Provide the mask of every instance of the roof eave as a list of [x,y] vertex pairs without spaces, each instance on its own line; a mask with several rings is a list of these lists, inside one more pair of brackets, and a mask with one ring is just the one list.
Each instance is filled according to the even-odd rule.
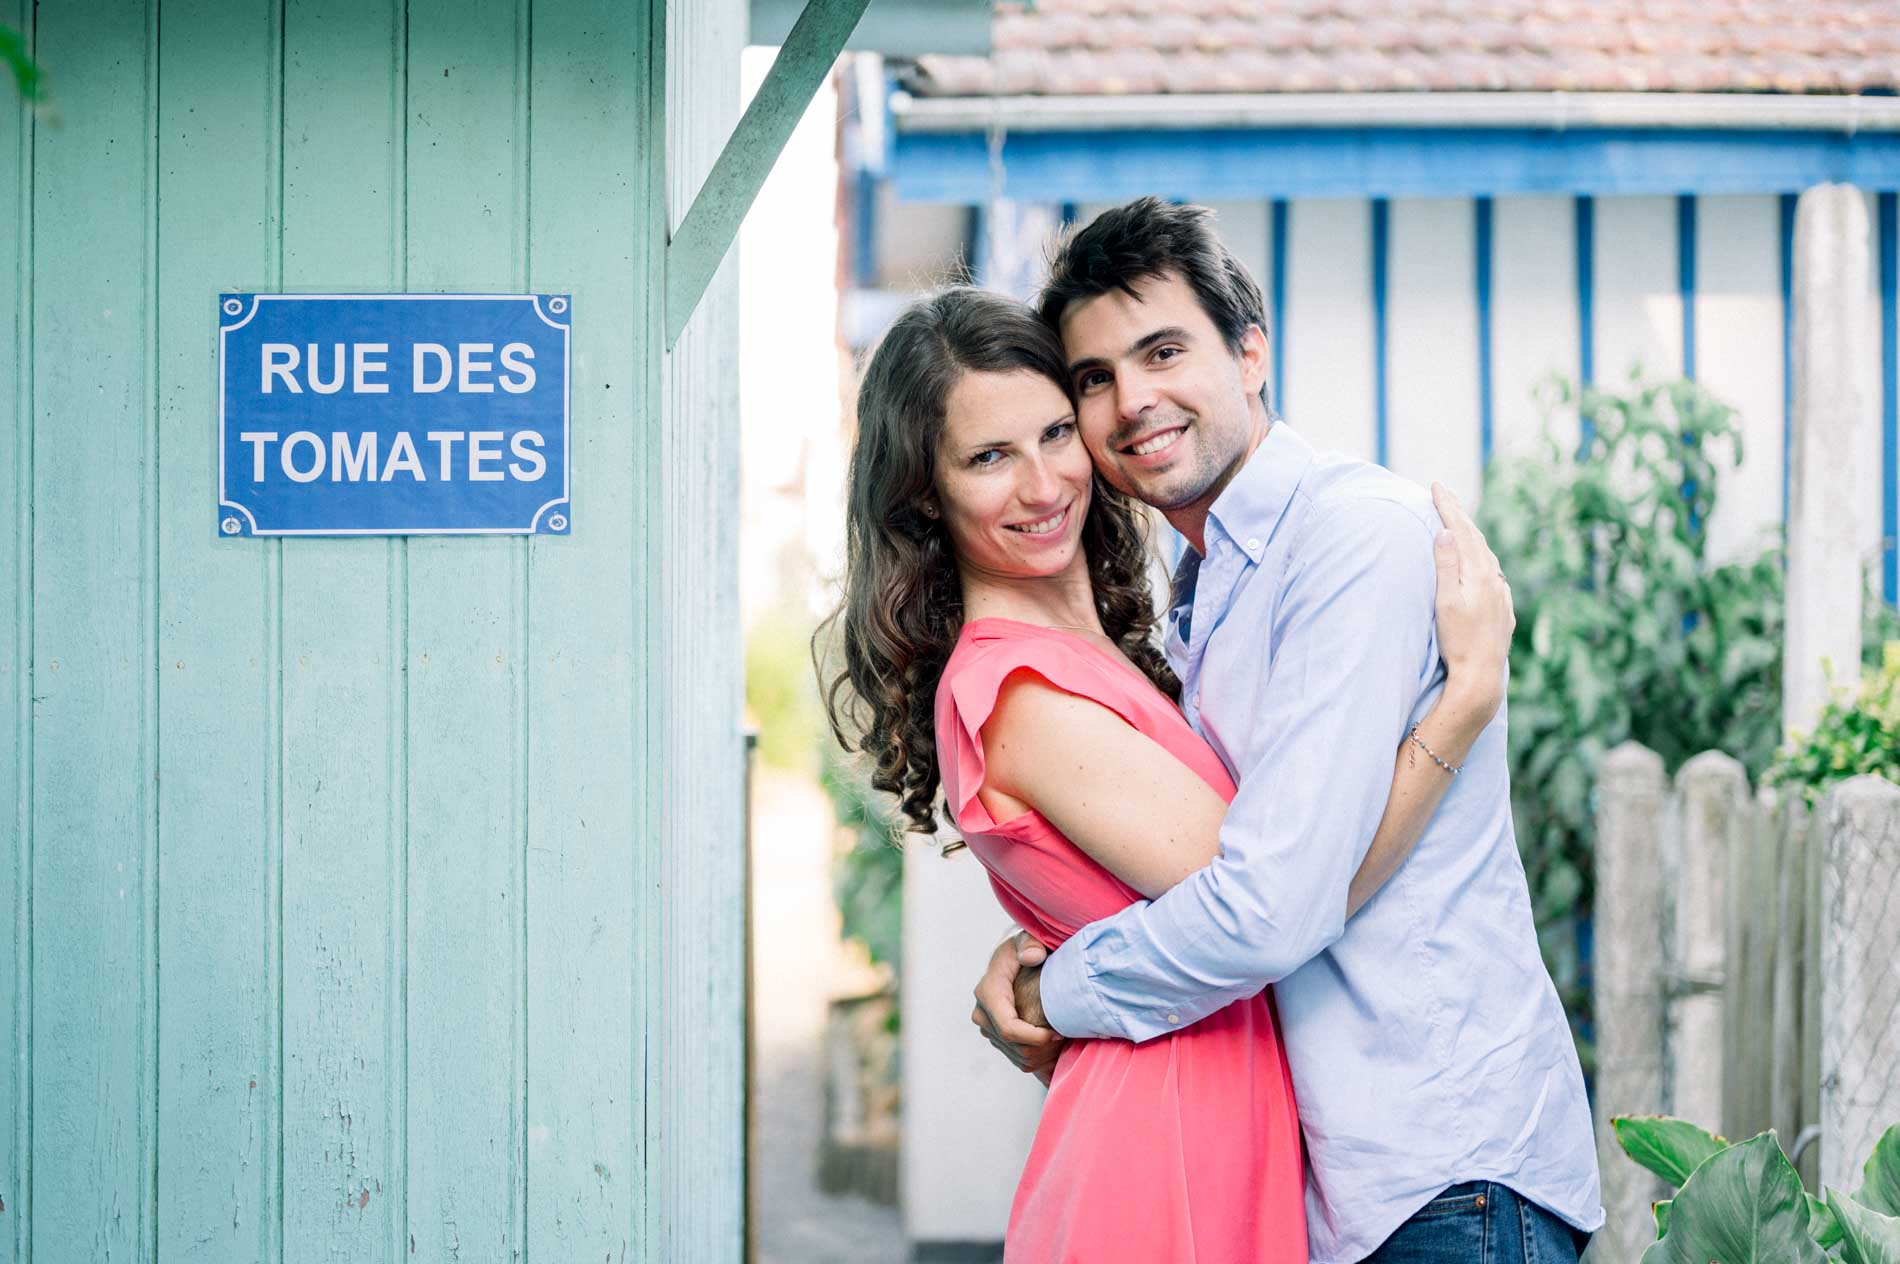
[[1580,92],[1425,92],[929,97],[899,91],[892,95],[891,108],[899,131],[911,133],[961,133],[999,128],[1015,132],[1076,132],[1140,129],[1418,128],[1583,129],[1608,128],[1815,132],[1900,132],[1900,97],[1761,93]]

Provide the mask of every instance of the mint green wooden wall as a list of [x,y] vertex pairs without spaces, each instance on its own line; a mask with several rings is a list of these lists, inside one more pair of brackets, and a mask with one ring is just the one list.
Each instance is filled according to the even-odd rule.
[[[0,108],[0,784],[14,791],[1,833],[0,1257],[51,1264],[98,1260],[732,1260],[740,1233],[740,775],[731,284],[724,277],[670,357],[657,332],[662,244],[735,117],[742,6],[722,0],[668,14],[613,0],[0,0],[0,21],[25,30],[50,77],[57,117]],[[574,533],[569,539],[221,540],[213,535],[215,300],[219,289],[572,291]]]

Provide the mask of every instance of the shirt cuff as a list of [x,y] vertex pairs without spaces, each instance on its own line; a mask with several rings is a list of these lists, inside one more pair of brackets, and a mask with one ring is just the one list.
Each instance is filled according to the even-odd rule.
[[1043,965],[1040,980],[1040,997],[1046,1020],[1053,1029],[1067,1038],[1115,1038],[1123,1035],[1095,993],[1085,958],[1085,945],[1072,939],[1049,956]]

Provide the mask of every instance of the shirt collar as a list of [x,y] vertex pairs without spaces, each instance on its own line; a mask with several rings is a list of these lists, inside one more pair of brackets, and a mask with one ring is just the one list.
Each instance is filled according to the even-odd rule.
[[1212,505],[1208,515],[1208,527],[1218,529],[1236,543],[1268,540],[1290,503],[1302,479],[1317,457],[1311,445],[1281,420],[1275,419],[1257,448]]

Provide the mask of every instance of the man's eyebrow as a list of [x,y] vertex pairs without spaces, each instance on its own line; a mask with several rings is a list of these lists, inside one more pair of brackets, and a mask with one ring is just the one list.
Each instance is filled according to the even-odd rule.
[[[1167,341],[1188,340],[1191,335],[1185,327],[1173,326],[1156,330],[1135,341],[1124,351],[1123,356],[1133,356],[1161,342]],[[1069,369],[1072,376],[1087,368],[1106,367],[1109,362],[1101,357],[1089,357],[1071,362]]]

